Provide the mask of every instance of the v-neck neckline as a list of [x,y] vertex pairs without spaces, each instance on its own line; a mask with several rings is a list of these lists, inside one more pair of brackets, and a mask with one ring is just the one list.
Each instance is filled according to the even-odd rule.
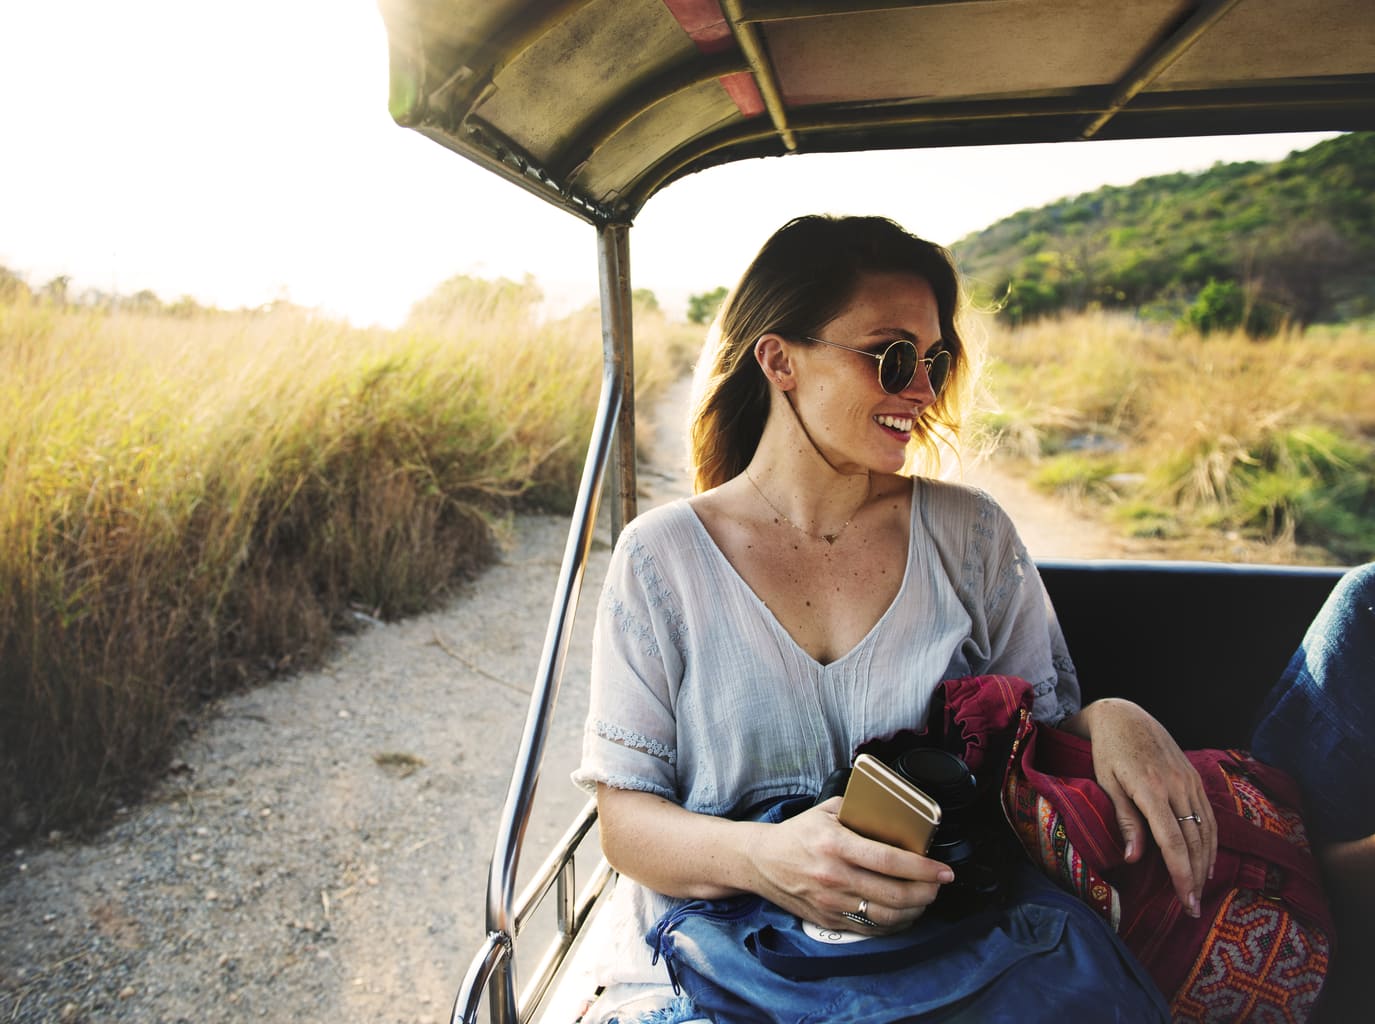
[[795,652],[820,671],[825,672],[850,660],[872,643],[879,629],[892,614],[909,587],[915,556],[918,497],[916,491],[918,479],[914,477],[910,494],[908,540],[904,573],[897,593],[862,638],[843,654],[834,660],[823,662],[816,658],[800,644],[724,553],[691,504],[684,499],[684,504],[704,542],[714,557],[722,563],[739,586],[746,592],[775,632],[783,637]]

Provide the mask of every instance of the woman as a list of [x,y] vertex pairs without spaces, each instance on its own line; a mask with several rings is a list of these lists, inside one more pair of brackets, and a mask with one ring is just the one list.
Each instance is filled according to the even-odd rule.
[[624,877],[614,896],[619,934],[633,939],[606,956],[617,981],[665,981],[640,939],[673,900],[756,893],[820,926],[883,933],[906,928],[954,877],[944,864],[864,838],[838,824],[836,798],[778,825],[739,820],[761,800],[818,790],[860,742],[922,723],[934,688],[945,678],[994,673],[1019,676],[1035,686],[1035,717],[1093,739],[1097,775],[1112,798],[1132,861],[1142,856],[1147,829],[1165,854],[1180,902],[1193,915],[1216,852],[1215,825],[1198,776],[1162,727],[1136,705],[1108,699],[1080,709],[1077,679],[1037,573],[1006,515],[982,492],[903,473],[913,449],[928,450],[958,426],[958,397],[971,372],[957,321],[961,293],[950,255],[885,219],[810,216],[789,222],[767,242],[723,307],[710,375],[692,427],[696,495],[647,513],[628,526],[616,550],[599,610],[588,730],[576,782],[597,793],[604,852]]

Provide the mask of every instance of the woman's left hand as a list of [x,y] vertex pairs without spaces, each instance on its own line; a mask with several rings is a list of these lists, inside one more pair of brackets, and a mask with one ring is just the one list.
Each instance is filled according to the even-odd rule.
[[1113,802],[1129,862],[1138,861],[1146,848],[1146,827],[1159,845],[1180,902],[1191,916],[1198,917],[1203,883],[1212,876],[1217,849],[1217,826],[1198,773],[1162,725],[1140,707],[1128,701],[1113,698],[1096,701],[1062,724],[1067,730],[1091,739],[1096,778]]

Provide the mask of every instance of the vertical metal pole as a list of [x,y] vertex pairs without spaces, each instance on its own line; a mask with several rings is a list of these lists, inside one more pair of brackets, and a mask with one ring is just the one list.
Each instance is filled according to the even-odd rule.
[[598,239],[604,360],[618,368],[622,397],[611,461],[611,486],[615,489],[611,511],[613,544],[625,525],[637,515],[638,508],[634,382],[633,322],[628,244],[628,224],[612,224],[600,229]]
[[[597,228],[603,329],[603,366],[601,394],[573,514],[544,646],[513,775],[508,788],[489,873],[487,899],[487,927],[489,940],[515,941],[515,885],[520,852],[533,804],[548,728],[553,715],[587,560],[590,552],[600,496],[628,389],[624,382],[633,380],[627,224],[609,224]],[[488,986],[491,1024],[518,1024],[520,1019],[513,954],[501,957]],[[623,430],[630,435],[629,461],[622,460],[617,477],[629,479],[628,498],[631,519],[635,508],[633,421]],[[626,516],[626,484],[618,481],[620,516]]]

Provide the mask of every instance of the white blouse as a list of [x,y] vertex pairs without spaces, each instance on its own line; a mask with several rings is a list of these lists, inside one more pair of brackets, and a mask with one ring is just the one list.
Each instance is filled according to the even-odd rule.
[[[801,649],[723,555],[685,499],[653,509],[626,526],[612,556],[598,611],[591,674],[591,702],[576,784],[593,793],[597,784],[656,793],[692,811],[719,816],[737,815],[771,797],[817,792],[828,773],[850,764],[853,750],[865,741],[924,725],[931,694],[943,679],[999,673],[1021,677],[1034,686],[1034,717],[1054,724],[1079,708],[1079,685],[1044,587],[1008,517],[986,493],[955,484],[914,477],[906,571],[898,595],[871,630],[848,654],[822,665]],[[602,982],[667,979],[661,966],[651,971],[644,934],[673,901],[622,878],[605,912],[619,918],[617,950],[608,949]]]

